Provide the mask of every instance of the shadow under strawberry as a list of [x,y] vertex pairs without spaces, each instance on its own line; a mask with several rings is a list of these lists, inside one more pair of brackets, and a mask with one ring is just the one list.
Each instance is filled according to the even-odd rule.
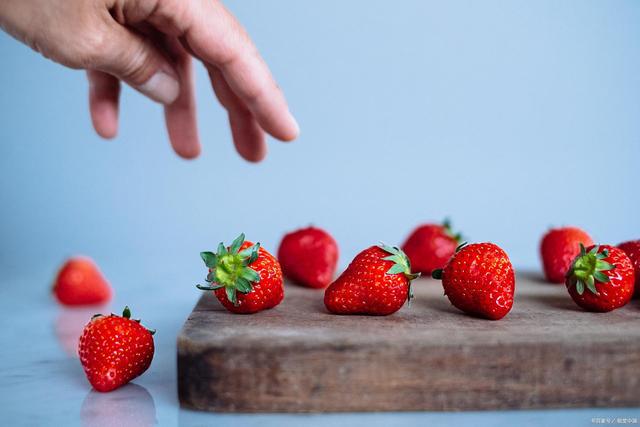
[[562,289],[564,291],[562,295],[520,295],[516,297],[520,300],[524,300],[529,299],[533,301],[537,302],[549,307],[562,311],[583,312],[584,310],[580,309],[571,299],[566,293],[566,290]]

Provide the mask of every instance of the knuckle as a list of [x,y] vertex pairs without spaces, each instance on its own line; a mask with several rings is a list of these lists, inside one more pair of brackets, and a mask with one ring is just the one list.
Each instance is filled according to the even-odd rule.
[[238,49],[235,48],[234,44],[229,42],[228,40],[224,40],[221,44],[215,55],[216,56],[215,61],[216,65],[222,68],[227,68],[233,65],[239,58],[239,54]]
[[244,95],[245,101],[250,107],[258,107],[262,100],[264,99],[265,91],[262,87],[251,87],[246,90]]
[[151,76],[155,68],[155,61],[153,55],[150,54],[143,43],[138,43],[131,47],[130,47],[128,52],[121,54],[120,59],[122,62],[119,67],[122,78],[134,84],[141,84],[147,81]]

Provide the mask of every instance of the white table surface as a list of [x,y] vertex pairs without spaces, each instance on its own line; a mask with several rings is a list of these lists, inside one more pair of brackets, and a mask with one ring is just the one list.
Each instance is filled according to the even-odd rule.
[[[121,275],[137,285],[121,286],[115,299],[106,309],[65,309],[57,305],[47,292],[50,274],[36,273],[30,275],[8,274],[0,281],[0,332],[4,349],[0,354],[0,422],[6,426],[37,425],[136,426],[159,425],[200,426],[255,425],[266,426],[307,425],[397,426],[442,425],[506,426],[521,425],[594,425],[626,421],[628,425],[640,421],[640,408],[628,408],[530,411],[442,413],[431,412],[413,413],[322,414],[314,415],[275,414],[242,415],[203,413],[180,409],[177,399],[175,341],[182,324],[199,295],[188,278],[137,272]],[[77,336],[86,322],[94,312],[120,312],[125,304],[130,305],[134,316],[143,318],[143,324],[158,329],[155,336],[156,352],[151,368],[133,383],[110,393],[99,393],[91,390],[74,351]]]

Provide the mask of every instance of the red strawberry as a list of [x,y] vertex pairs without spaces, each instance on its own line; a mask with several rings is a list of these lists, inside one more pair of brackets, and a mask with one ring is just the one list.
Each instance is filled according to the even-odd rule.
[[281,265],[284,276],[296,283],[310,288],[324,288],[331,282],[335,273],[338,259],[338,245],[331,235],[321,229],[313,227],[309,227],[284,235],[278,251],[278,259]]
[[445,220],[443,224],[425,224],[418,227],[412,232],[402,247],[402,248],[410,259],[413,270],[429,276],[433,270],[443,268],[446,263],[454,253],[462,238],[460,234],[453,234],[449,221]]
[[623,250],[633,264],[636,281],[635,282],[635,291],[634,293],[636,296],[640,294],[640,240],[636,240],[634,241],[629,241],[619,244],[618,248]]
[[411,296],[410,282],[420,275],[412,273],[409,260],[401,249],[382,245],[369,247],[357,255],[346,269],[325,291],[324,302],[329,311],[336,314],[352,314],[389,315],[400,309]]
[[515,286],[515,274],[511,263],[505,251],[493,243],[478,243],[467,245],[461,245],[442,271],[436,269],[433,273],[433,278],[442,280],[445,294],[453,305],[464,312],[494,320],[502,319],[512,309]]
[[54,294],[60,303],[67,305],[86,305],[101,304],[109,301],[112,295],[111,287],[103,276],[95,263],[89,257],[76,257],[67,260],[58,273],[54,283],[53,290]]
[[573,262],[567,275],[566,284],[570,295],[578,305],[588,311],[607,312],[623,306],[628,303],[632,296],[634,291],[635,274],[633,264],[623,250],[609,245],[595,245],[586,249],[581,244],[579,254]]
[[207,252],[202,252],[201,256],[209,270],[206,280],[210,285],[206,286],[197,285],[200,290],[213,290],[216,296],[225,308],[234,313],[248,314],[275,307],[283,300],[284,296],[283,278],[280,266],[277,260],[258,243],[254,244],[248,241],[243,241],[246,237],[242,234],[233,241],[230,247],[225,247],[224,243],[219,244],[217,253]]
[[125,384],[144,373],[150,365],[154,354],[154,341],[152,335],[156,332],[148,330],[140,324],[140,320],[132,320],[129,308],[125,307],[122,317],[114,314],[107,316],[98,314],[94,316],[86,326],[80,339],[78,351],[83,368],[89,381],[97,391],[106,392],[113,390]]
[[540,252],[543,264],[545,275],[548,281],[554,283],[563,283],[568,270],[573,260],[580,253],[580,244],[587,246],[594,244],[591,238],[585,231],[575,227],[563,227],[550,230],[544,235],[540,245]]

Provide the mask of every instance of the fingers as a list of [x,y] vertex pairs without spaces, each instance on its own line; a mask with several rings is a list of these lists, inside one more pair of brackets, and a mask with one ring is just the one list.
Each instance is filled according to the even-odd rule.
[[299,132],[298,125],[289,110],[285,98],[258,52],[242,27],[218,0],[202,0],[185,2],[177,0],[125,0],[114,7],[116,21],[109,19],[113,32],[105,46],[106,54],[100,54],[104,59],[101,70],[118,77],[152,98],[166,105],[165,115],[172,144],[177,153],[188,158],[196,156],[201,151],[197,136],[191,72],[191,65],[165,57],[150,39],[128,28],[147,22],[162,33],[179,38],[189,52],[203,61],[209,71],[216,94],[228,111],[230,125],[237,150],[246,160],[257,161],[265,157],[266,149],[264,130],[283,142],[295,139]]
[[299,127],[289,110],[287,104],[281,91],[276,85],[263,61],[255,54],[244,53],[239,55],[230,61],[219,66],[226,81],[234,92],[253,114],[263,129],[276,138],[285,141],[295,140],[299,133]]
[[178,98],[172,103],[165,106],[165,119],[170,140],[175,152],[182,157],[189,159],[197,157],[201,149],[197,129],[196,110],[194,88],[194,82],[191,57],[179,44],[176,39],[171,39],[167,44],[167,48],[171,51],[181,83],[181,89]]
[[252,113],[227,84],[223,75],[220,71],[213,67],[208,67],[210,78],[215,92],[221,104],[227,109],[229,117],[229,121],[235,146],[239,154],[245,159],[252,162],[259,162],[265,157],[267,152],[264,132],[254,117]]
[[98,71],[87,70],[87,75],[89,82],[89,103],[92,122],[95,130],[101,137],[110,139],[116,137],[118,126],[118,116],[120,85],[118,79],[108,74]]
[[183,36],[190,50],[210,67],[215,67],[220,71],[229,87],[252,114],[262,128],[276,138],[285,141],[295,140],[299,132],[297,123],[289,110],[284,96],[272,77],[270,72],[243,28],[218,0],[208,0],[188,3],[171,1],[159,2],[152,18],[156,23],[162,23],[178,30]]
[[[194,21],[193,28],[187,34],[187,39],[194,51],[204,60],[218,67],[229,86],[244,103],[264,130],[279,139],[286,141],[294,140],[299,132],[298,124],[290,112],[283,94],[275,82],[268,68],[250,39],[242,27],[219,1],[205,2],[208,6]],[[212,25],[217,19],[220,25]]]
[[108,32],[109,38],[101,47],[102,51],[96,54],[94,68],[115,76],[124,81],[153,100],[166,105],[173,103],[178,97],[180,93],[180,86],[178,72],[171,63],[152,42],[149,38],[142,36],[130,29],[110,19],[106,24],[110,27]]

